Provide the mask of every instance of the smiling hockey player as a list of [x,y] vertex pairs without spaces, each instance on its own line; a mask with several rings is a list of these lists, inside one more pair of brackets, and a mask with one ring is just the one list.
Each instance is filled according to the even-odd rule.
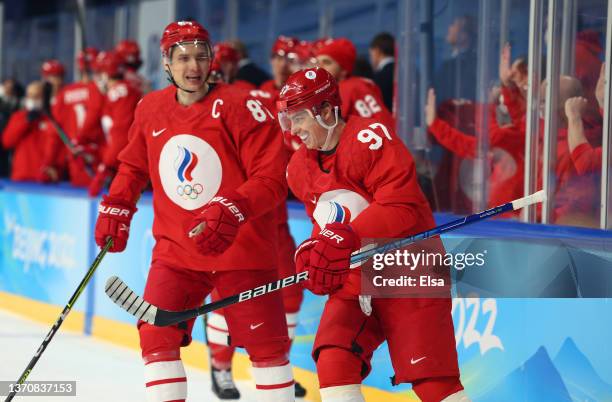
[[[391,129],[379,120],[352,116],[346,123],[339,115],[341,104],[338,86],[331,74],[320,68],[301,70],[291,76],[281,91],[278,105],[280,126],[299,136],[305,145],[294,154],[288,167],[287,177],[291,190],[305,203],[307,213],[316,221],[312,238],[301,244],[296,253],[296,267],[299,272],[308,271],[309,277],[305,284],[314,294],[330,294],[321,318],[313,349],[323,402],[364,402],[359,386],[371,369],[370,362],[373,352],[383,341],[387,340],[395,375],[392,380],[394,384],[410,382],[423,402],[468,402],[459,377],[450,299],[396,298],[367,299],[360,296],[360,270],[349,271],[350,254],[361,246],[361,238],[382,238],[403,237],[432,228],[435,224],[430,207],[419,187],[411,154]],[[350,211],[350,223],[344,221],[327,224],[316,213],[317,206],[334,201]]]

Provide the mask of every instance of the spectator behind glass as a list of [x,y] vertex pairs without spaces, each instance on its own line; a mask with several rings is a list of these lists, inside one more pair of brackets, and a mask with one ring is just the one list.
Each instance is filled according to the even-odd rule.
[[[502,50],[500,58],[499,71],[500,80],[502,84],[501,93],[499,88],[493,88],[488,105],[476,105],[476,110],[486,108],[477,112],[478,116],[489,113],[488,129],[489,147],[488,159],[489,163],[489,179],[490,187],[488,197],[488,206],[492,207],[506,203],[522,196],[523,192],[525,136],[525,117],[524,96],[527,84],[527,65],[524,58],[519,58],[512,63],[510,61],[510,46],[506,45]],[[427,124],[429,133],[433,135],[439,143],[454,154],[462,158],[472,159],[477,156],[477,138],[459,130],[437,116],[434,90],[430,88],[425,111]],[[507,213],[505,217],[518,216],[518,213]]]
[[[455,128],[465,133],[473,135],[475,131],[475,104],[477,56],[475,47],[476,37],[476,28],[474,18],[467,15],[456,17],[448,27],[445,39],[451,51],[450,57],[444,59],[434,75],[433,83],[435,88],[438,116]],[[428,195],[430,201],[434,201],[435,209],[444,211],[448,210],[458,213],[466,213],[472,209],[470,196],[462,186],[459,177],[463,164],[461,158],[445,149],[433,140],[432,149],[428,154],[429,162],[433,172],[432,193]],[[469,175],[469,168],[463,170]]]
[[249,82],[257,87],[266,81],[270,79],[270,75],[256,65],[253,61],[248,58],[248,52],[244,43],[238,40],[235,40],[230,42],[238,53],[239,57],[238,66],[238,71],[236,75],[236,80],[243,80]]
[[448,28],[446,37],[446,41],[451,49],[451,57],[443,61],[435,76],[435,90],[438,95],[438,101],[443,102],[449,99],[464,99],[475,100],[476,82],[477,54],[475,49],[476,33],[476,23],[473,17],[468,15],[464,15],[456,18]]
[[373,78],[374,82],[378,85],[382,93],[384,103],[388,110],[393,110],[394,71],[395,65],[395,45],[393,36],[387,32],[383,32],[376,35],[371,42],[369,48],[369,55],[370,63],[374,72]]
[[[598,225],[597,219],[599,200],[598,190],[599,192],[598,179],[593,175],[580,175],[574,166],[568,144],[568,119],[565,112],[565,105],[568,100],[575,97],[583,97],[584,93],[580,81],[574,77],[561,75],[559,83],[559,97],[558,104],[553,116],[558,121],[557,150],[557,155],[554,175],[556,180],[553,197],[554,203],[554,208],[551,221],[556,224],[584,226],[594,227]],[[540,89],[540,96],[541,100],[540,109],[540,155],[542,155],[543,145],[544,121],[543,119],[547,81],[543,80]],[[586,135],[595,141],[600,136],[601,128],[595,128]],[[541,173],[538,177],[538,185],[541,186],[542,180]],[[540,159],[539,164],[539,173],[544,168]]]
[[[23,94],[23,89],[14,79],[8,78],[3,81],[0,86],[0,130],[3,130],[12,114],[19,108],[20,101]],[[6,151],[2,148],[0,148],[0,177],[9,177],[10,166],[9,162],[10,158],[10,152]]]
[[17,111],[11,116],[7,125],[2,134],[2,146],[6,149],[14,149],[10,178],[14,181],[36,181],[40,175],[42,167],[42,153],[49,135],[48,128],[48,122],[42,113],[43,103],[43,83],[38,80],[28,85],[23,109]]
[[[596,138],[589,141],[583,122],[585,110],[588,108],[588,100],[584,97],[572,97],[565,102],[565,111],[568,122],[568,145],[571,157],[578,174],[583,175],[600,171],[602,166],[602,145],[593,147],[590,142],[600,142]],[[596,85],[595,96],[599,106],[599,112],[603,115],[604,96],[605,86],[605,64],[602,64],[598,81]],[[599,134],[601,137],[601,130]]]

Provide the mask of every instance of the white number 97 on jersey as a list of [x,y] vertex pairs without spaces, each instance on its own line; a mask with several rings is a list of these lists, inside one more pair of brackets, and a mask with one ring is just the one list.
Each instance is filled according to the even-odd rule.
[[385,136],[389,140],[393,140],[387,128],[383,124],[379,123],[373,123],[369,125],[369,129],[364,129],[358,132],[357,139],[361,142],[365,144],[369,144],[369,150],[377,150],[382,147],[383,143],[383,137],[373,130],[379,129],[379,132]]

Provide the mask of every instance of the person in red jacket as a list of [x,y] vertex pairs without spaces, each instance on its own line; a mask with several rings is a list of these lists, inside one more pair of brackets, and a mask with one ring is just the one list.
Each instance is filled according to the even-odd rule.
[[[300,137],[305,144],[292,157],[287,170],[288,183],[295,195],[303,201],[314,225],[312,236],[298,247],[295,260],[298,272],[308,271],[305,287],[319,295],[329,295],[318,328],[312,353],[316,363],[322,402],[353,402],[364,401],[360,388],[362,380],[370,373],[372,353],[386,339],[395,372],[392,381],[393,385],[410,382],[421,400],[427,402],[469,401],[460,380],[449,297],[431,298],[371,298],[361,295],[361,269],[349,270],[351,253],[360,248],[363,238],[400,238],[435,227],[432,211],[418,184],[413,159],[404,144],[395,134],[394,130],[379,119],[352,116],[346,123],[338,113],[342,102],[338,86],[332,75],[322,68],[301,70],[291,76],[282,90],[278,103],[280,124]],[[337,205],[335,216],[318,212],[331,202]]]
[[[510,64],[510,48],[507,44],[501,52],[499,72],[502,85],[502,95],[493,90],[491,104],[475,107],[483,109],[475,111],[476,117],[488,112],[489,159],[490,163],[489,182],[490,184],[488,206],[492,207],[506,203],[521,197],[524,192],[523,185],[524,181],[525,119],[524,93],[526,86],[526,65],[523,59],[518,59]],[[456,155],[462,158],[473,159],[477,156],[477,138],[454,127],[446,121],[437,116],[436,105],[436,98],[434,90],[429,89],[425,113],[428,132],[436,138],[437,142]],[[500,125],[497,118],[508,120],[508,124]],[[519,215],[516,211],[504,215],[508,217]],[[510,102],[510,107],[506,106],[504,102]],[[476,127],[480,126],[476,121]]]
[[48,122],[42,113],[43,103],[43,82],[35,81],[28,85],[23,108],[13,113],[1,136],[3,149],[14,149],[13,154],[10,178],[14,181],[35,181],[39,179],[43,163],[41,148],[49,134],[48,129]]
[[[593,212],[598,204],[599,197],[597,196],[598,182],[590,175],[580,175],[572,159],[569,144],[570,119],[566,115],[565,108],[566,102],[571,98],[580,97],[584,95],[580,81],[570,76],[561,76],[559,82],[559,90],[558,109],[554,111],[554,118],[557,118],[558,126],[554,175],[555,179],[554,191],[551,196],[553,201],[553,210],[551,214],[551,222],[559,224],[587,226],[597,226],[597,220]],[[601,138],[601,128],[594,128],[584,131],[591,142]],[[542,155],[544,140],[543,136],[544,130],[544,121],[540,120],[540,137],[538,141],[539,151]],[[540,106],[543,110],[547,84],[545,79],[540,86],[542,102]],[[540,159],[539,172],[543,171],[542,161]],[[540,185],[542,181],[541,173],[537,178]]]
[[[574,97],[567,100],[565,104],[565,111],[568,122],[568,143],[569,149],[574,166],[579,175],[583,175],[591,173],[600,172],[602,165],[602,146],[592,146],[585,132],[586,130],[584,125],[583,118],[585,111],[588,107],[588,100],[584,97]],[[605,84],[605,64],[602,64],[598,81],[596,85],[595,95],[599,108],[599,113],[603,115],[604,96]],[[601,127],[599,127],[597,135],[589,135],[592,141],[596,140],[601,141]]]
[[[496,104],[482,106],[488,108],[489,118],[489,126],[488,130],[490,170],[489,175],[490,186],[489,191],[488,207],[493,207],[507,203],[522,196],[524,192],[523,182],[524,178],[524,161],[525,139],[524,131],[511,124],[501,126],[497,125]],[[433,135],[440,144],[461,158],[472,159],[476,158],[478,146],[477,137],[462,132],[453,127],[445,121],[436,116],[436,98],[433,88],[428,91],[427,103],[425,109],[428,132]],[[507,217],[520,215],[516,212],[506,214]]]
[[113,51],[102,52],[96,63],[96,69],[102,82],[99,86],[105,94],[105,100],[101,120],[106,139],[106,146],[103,150],[102,158],[96,174],[89,187],[89,196],[98,196],[102,189],[114,176],[119,165],[118,154],[127,144],[128,140],[127,135],[129,128],[132,123],[136,106],[143,95],[127,81],[123,77],[125,69],[124,59],[117,53]]
[[356,55],[356,50],[354,44],[346,38],[337,38],[325,42],[316,52],[319,67],[325,68],[338,82],[342,101],[341,115],[343,119],[348,120],[352,115],[379,119],[391,127],[395,127],[395,122],[390,111],[385,107],[380,89],[373,81],[365,78],[352,76]]
[[[109,252],[122,252],[127,244],[130,222],[141,192],[150,180],[153,191],[153,235],[156,241],[144,292],[147,301],[162,308],[176,311],[201,306],[208,294],[215,288],[223,298],[277,280],[276,222],[273,211],[286,196],[287,188],[281,154],[283,146],[280,133],[270,112],[246,93],[224,85],[214,86],[207,83],[212,56],[212,48],[207,30],[195,21],[177,21],[169,24],[164,30],[160,43],[164,68],[172,85],[144,96],[136,108],[134,119],[128,134],[128,144],[119,155],[120,166],[107,194],[101,203],[95,229],[96,243],[102,248],[110,238],[113,242]],[[286,353],[289,341],[281,293],[275,292],[224,309],[233,345],[245,348],[251,361],[257,401],[294,401],[293,375]],[[194,318],[177,325],[158,327],[142,322],[137,324],[145,370],[147,401],[186,401],[187,383],[179,348],[190,345]]]

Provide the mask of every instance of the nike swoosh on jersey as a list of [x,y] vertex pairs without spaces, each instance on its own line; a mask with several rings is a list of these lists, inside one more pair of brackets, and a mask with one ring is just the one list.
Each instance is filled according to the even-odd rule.
[[411,358],[411,363],[412,365],[416,364],[425,359],[426,359],[426,356],[416,359]]
[[260,323],[255,325],[251,324],[250,327],[251,330],[255,330],[256,329],[265,323],[262,322]]
[[164,128],[158,131],[154,130],[153,129],[152,136],[155,137],[156,137],[163,133],[166,129],[167,128]]

